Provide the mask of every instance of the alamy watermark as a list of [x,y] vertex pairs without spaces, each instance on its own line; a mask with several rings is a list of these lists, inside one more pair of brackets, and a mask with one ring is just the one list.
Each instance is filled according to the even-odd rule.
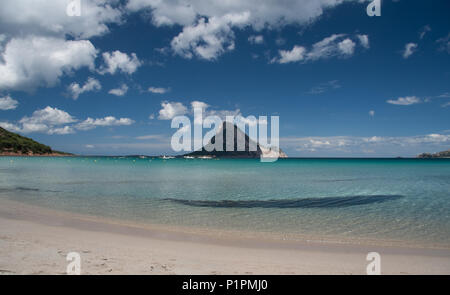
[[370,262],[367,266],[366,269],[367,276],[368,275],[381,275],[381,257],[379,253],[377,252],[371,252],[367,254],[366,259],[366,260]]
[[66,274],[71,275],[80,275],[81,273],[81,257],[79,253],[77,252],[69,252],[66,257],[66,261],[68,261],[69,262],[66,268]]
[[381,16],[381,0],[374,0],[370,2],[366,9],[367,15],[371,17],[376,16]]

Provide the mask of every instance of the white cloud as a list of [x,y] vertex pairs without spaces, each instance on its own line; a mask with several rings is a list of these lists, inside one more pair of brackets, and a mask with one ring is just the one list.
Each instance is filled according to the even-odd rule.
[[13,35],[28,33],[42,35],[63,37],[67,34],[77,38],[88,38],[105,34],[109,31],[107,25],[110,23],[120,23],[122,14],[119,8],[113,7],[115,3],[111,4],[112,1],[101,0],[81,1],[81,16],[69,17],[66,12],[68,1],[54,0],[15,0],[13,1],[2,1],[2,6],[0,10],[0,26],[3,32]]
[[192,58],[194,55],[207,60],[213,60],[226,51],[233,50],[235,46],[234,41],[234,34],[232,28],[234,26],[243,26],[248,20],[249,15],[247,11],[242,13],[229,14],[219,17],[212,17],[207,20],[204,18],[200,18],[196,24],[184,27],[182,32],[171,41],[171,46],[175,53],[186,58]]
[[2,121],[4,122],[0,122],[0,127],[1,127],[9,131],[14,132],[20,132],[21,130],[20,126],[16,126],[18,125],[12,123],[6,122]]
[[429,25],[425,25],[420,31],[419,34],[419,38],[422,39],[423,39],[426,34],[431,31],[431,27]]
[[127,5],[127,8],[132,11],[136,11],[146,8],[152,8],[153,23],[158,26],[178,24],[184,26],[188,25],[193,23],[199,15],[207,17],[219,17],[228,14],[246,11],[251,15],[248,24],[258,30],[266,26],[279,26],[293,23],[300,24],[310,22],[321,15],[324,9],[333,7],[343,2],[339,0],[319,0],[315,1],[303,0],[274,1],[266,0],[231,1],[215,0],[210,0],[206,2],[203,0],[197,0],[185,1],[181,0],[165,1],[143,0],[130,0]]
[[370,110],[369,113],[370,116],[373,117],[375,116],[375,111],[374,110]]
[[187,109],[182,103],[178,102],[162,102],[161,104],[162,108],[159,112],[159,116],[158,119],[161,120],[170,120],[176,116],[178,116],[183,115],[187,113]]
[[126,84],[122,84],[119,88],[112,89],[107,93],[118,96],[122,96],[126,94],[128,90],[128,86]]
[[18,105],[18,101],[13,99],[8,95],[4,97],[0,97],[0,110],[11,110],[16,109]]
[[353,54],[354,50],[355,43],[348,38],[343,38],[347,35],[343,34],[334,34],[312,45],[312,49],[308,53],[307,59],[313,61],[320,59],[323,59],[335,56],[347,56]]
[[157,94],[163,94],[169,91],[170,90],[169,88],[155,87],[149,87],[148,90],[149,92]]
[[421,99],[415,96],[408,96],[404,97],[400,97],[395,100],[387,100],[387,103],[395,105],[400,105],[404,106],[421,103],[422,101]]
[[262,44],[264,42],[264,38],[263,35],[251,35],[250,37],[249,35],[248,41],[252,44]]
[[279,50],[279,53],[280,57],[277,61],[282,64],[287,63],[302,61],[305,57],[305,54],[306,50],[304,47],[295,45],[292,50]]
[[29,133],[36,132],[61,135],[75,133],[76,130],[89,130],[99,126],[111,126],[130,125],[134,123],[134,121],[128,118],[123,118],[117,119],[113,116],[109,116],[102,118],[95,119],[89,118],[79,123],[73,124],[79,121],[68,113],[62,110],[48,106],[46,108],[37,110],[30,117],[26,116],[19,120],[16,124],[8,122],[0,122],[0,126],[8,130],[15,132]]
[[88,145],[85,145],[85,148],[91,149],[96,147],[95,146],[90,144],[86,144]]
[[0,11],[0,26],[2,33],[0,37],[0,90],[5,89],[32,91],[38,87],[51,87],[58,83],[60,77],[83,67],[88,67],[93,70],[97,51],[90,41],[84,39],[102,35],[109,32],[108,25],[121,22],[124,11],[120,8],[121,4],[117,1],[97,0],[81,0],[81,16],[69,17],[66,12],[69,1],[59,0],[15,0],[13,1],[3,1]]
[[[208,116],[217,116],[223,120],[225,120],[227,116],[234,116],[232,117],[242,116],[242,115],[239,109],[233,110],[221,110],[211,109],[209,104],[201,101],[192,101],[190,104],[191,108],[189,109],[183,104],[180,102],[161,102],[162,109],[159,111],[159,115],[158,119],[163,120],[168,120],[172,119],[176,116],[189,114],[192,115],[194,114],[194,108],[198,108],[202,109],[203,115],[203,119]],[[194,124],[199,124],[202,122],[194,121]],[[244,117],[242,121],[246,121]]]
[[362,46],[367,49],[370,48],[369,39],[368,40],[368,35],[362,35],[358,34],[357,36]]
[[95,48],[90,41],[85,40],[73,41],[67,41],[63,39],[48,37],[29,36],[24,38],[13,38],[7,43],[3,52],[0,56],[0,89],[25,90],[31,90],[39,86],[52,86],[59,82],[59,78],[64,74],[83,67],[94,68],[94,63],[97,53]]
[[71,134],[75,133],[75,130],[70,126],[63,126],[65,127],[55,128],[51,128],[46,132],[49,134],[56,134],[60,135]]
[[19,120],[17,124],[6,122],[1,122],[0,126],[8,130],[15,132],[29,133],[34,132],[39,132],[51,134],[66,134],[73,133],[73,128],[69,126],[65,126],[59,127],[62,125],[68,124],[76,122],[76,119],[66,112],[58,109],[48,106],[43,109],[37,110],[33,113],[31,117],[26,116]]
[[80,84],[74,82],[72,83],[68,86],[68,90],[70,93],[73,99],[78,99],[79,95],[80,95],[85,92],[93,91],[101,89],[101,85],[99,81],[93,77],[89,77],[85,84],[81,87]]
[[[295,45],[292,50],[279,50],[279,57],[273,58],[271,62],[277,62],[283,64],[283,63],[315,61],[320,59],[324,59],[334,57],[339,57],[344,58],[352,56],[355,51],[356,43],[349,37],[345,34],[334,34],[314,44],[313,44],[309,50],[303,46]],[[366,41],[360,41],[362,47],[368,48],[368,39],[367,35],[357,35],[357,37],[351,37],[361,40],[361,36],[365,36]]]
[[343,55],[353,55],[355,46],[355,44],[352,40],[347,38],[347,39],[344,40],[338,43],[338,48]]
[[445,37],[443,37],[437,40],[436,42],[440,45],[439,50],[441,51],[445,51],[450,54],[450,33]]
[[113,74],[117,72],[115,71],[120,71],[124,73],[131,74],[135,72],[142,64],[142,63],[137,57],[135,53],[131,53],[130,56],[124,53],[117,50],[112,52],[104,52],[102,55],[105,63],[99,70],[99,74],[107,74],[105,73]]
[[79,123],[75,126],[76,129],[81,130],[90,130],[95,128],[98,127],[117,126],[130,125],[134,123],[134,120],[132,120],[128,118],[122,118],[118,119],[113,116],[106,116],[108,117],[94,119],[89,117],[85,120]]
[[321,94],[333,89],[337,89],[341,87],[338,80],[333,80],[323,83],[320,84],[312,88],[309,92],[311,94]]
[[48,105],[46,108],[34,111],[31,117],[26,117],[22,118],[19,122],[23,124],[31,123],[38,124],[42,123],[48,125],[59,125],[76,122],[76,119],[66,112],[57,108],[53,108]]
[[416,43],[407,43],[405,46],[404,50],[402,54],[403,58],[406,59],[410,57],[416,50],[418,46]]
[[305,0],[289,0],[285,1],[259,0],[235,1],[212,0],[208,1],[200,0],[185,1],[181,0],[165,1],[143,0],[130,0],[127,4],[127,9],[131,11],[143,11],[150,12],[152,16],[152,21],[156,26],[179,25],[183,27],[182,32],[172,40],[171,45],[173,51],[186,58],[198,57],[209,60],[214,60],[220,55],[234,48],[234,28],[249,27],[257,31],[267,28],[278,28],[290,24],[300,24],[310,23],[322,15],[324,10],[331,8],[344,2],[340,0],[319,0],[315,1]]

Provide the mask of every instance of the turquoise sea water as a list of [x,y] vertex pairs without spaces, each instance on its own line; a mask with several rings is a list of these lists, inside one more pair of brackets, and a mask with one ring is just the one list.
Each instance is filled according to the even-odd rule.
[[154,224],[181,225],[219,230],[224,229],[259,232],[270,232],[325,237],[398,240],[408,243],[434,243],[450,246],[450,159],[281,159],[275,163],[261,163],[257,160],[237,159],[223,160],[175,159],[167,160],[146,158],[88,157],[50,158],[0,157],[0,197],[56,209]]

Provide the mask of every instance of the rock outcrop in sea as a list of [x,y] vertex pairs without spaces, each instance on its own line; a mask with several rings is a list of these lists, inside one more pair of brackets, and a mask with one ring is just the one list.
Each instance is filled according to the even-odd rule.
[[[263,157],[270,158],[287,158],[287,155],[280,149],[278,149],[278,154],[275,147],[265,147],[254,141],[244,132],[234,124],[228,122],[224,122],[217,132],[215,136],[211,138],[210,142],[199,150],[182,156],[189,157],[199,158],[203,157],[212,158],[259,158]],[[213,149],[216,142],[216,138],[222,138],[222,151]],[[243,139],[245,149],[238,151],[238,139]],[[227,133],[229,129],[234,134],[232,142],[227,141]]]

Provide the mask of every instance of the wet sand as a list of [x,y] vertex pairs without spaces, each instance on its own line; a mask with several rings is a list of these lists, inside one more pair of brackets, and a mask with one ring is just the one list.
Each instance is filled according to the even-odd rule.
[[295,240],[231,232],[216,232],[211,230],[178,228],[159,225],[144,225],[47,209],[17,202],[0,199],[0,274],[65,274],[67,265],[66,256],[68,252],[78,252],[81,256],[81,274],[365,274],[368,263],[365,258],[369,252],[378,252],[381,256],[381,270],[383,274],[450,274],[450,249],[419,248],[414,245],[402,246],[389,246],[367,243],[343,243],[319,241]]

